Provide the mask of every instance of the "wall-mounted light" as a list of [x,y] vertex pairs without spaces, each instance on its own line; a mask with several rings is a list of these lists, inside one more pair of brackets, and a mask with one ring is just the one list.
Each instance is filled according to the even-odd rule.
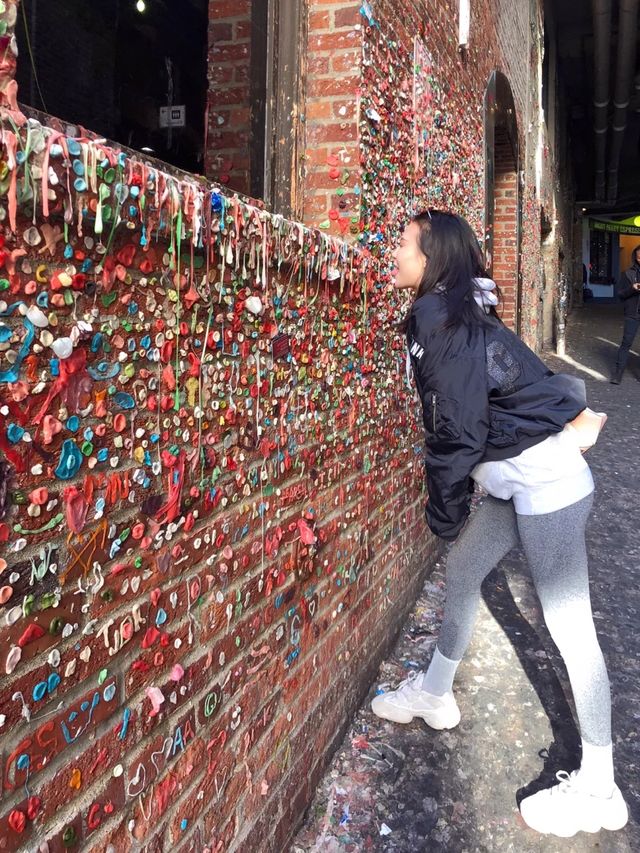
[[146,0],[137,0],[136,5],[136,10],[141,14],[145,12],[147,7],[146,4]]

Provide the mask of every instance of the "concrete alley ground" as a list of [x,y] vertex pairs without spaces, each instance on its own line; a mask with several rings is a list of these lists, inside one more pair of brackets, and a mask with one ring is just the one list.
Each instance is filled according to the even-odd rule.
[[608,412],[609,420],[598,444],[588,455],[597,485],[596,503],[588,531],[593,609],[612,684],[614,745],[618,783],[630,807],[630,823],[620,833],[580,834],[568,840],[540,836],[527,828],[520,818],[515,797],[551,784],[558,769],[574,770],[579,764],[579,738],[571,714],[567,675],[544,627],[522,555],[514,551],[484,582],[484,599],[472,645],[458,672],[455,689],[462,714],[461,726],[451,732],[436,733],[417,721],[405,727],[377,719],[368,708],[378,683],[394,686],[411,670],[427,664],[438,635],[444,597],[444,563],[438,564],[426,583],[421,596],[333,760],[293,848],[296,853],[331,853],[339,851],[382,851],[446,853],[512,851],[635,853],[640,850],[640,389],[640,341],[621,386],[610,385],[608,379],[622,331],[622,313],[619,305],[591,306],[576,309],[569,319],[567,357],[562,361],[551,355],[547,360],[554,370],[571,372],[586,379],[591,407]]

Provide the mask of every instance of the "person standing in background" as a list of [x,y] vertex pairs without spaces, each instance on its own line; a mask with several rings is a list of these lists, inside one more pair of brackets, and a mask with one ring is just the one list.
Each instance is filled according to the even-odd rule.
[[629,357],[629,353],[634,341],[640,325],[640,244],[633,249],[631,267],[621,274],[617,287],[617,297],[624,302],[624,327],[622,340],[618,353],[615,367],[611,380],[612,384],[620,385]]

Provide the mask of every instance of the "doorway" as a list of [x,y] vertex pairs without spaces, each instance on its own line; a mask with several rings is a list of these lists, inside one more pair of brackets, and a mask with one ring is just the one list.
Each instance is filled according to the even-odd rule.
[[493,71],[485,92],[485,257],[487,269],[501,289],[502,301],[502,318],[505,325],[519,333],[521,322],[521,287],[520,242],[521,202],[519,188],[519,157],[516,112],[510,86],[506,77],[499,72]]

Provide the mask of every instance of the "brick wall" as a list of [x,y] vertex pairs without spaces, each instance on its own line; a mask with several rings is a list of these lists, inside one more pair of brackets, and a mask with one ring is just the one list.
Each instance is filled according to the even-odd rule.
[[497,173],[495,186],[496,216],[494,230],[494,278],[501,290],[501,317],[507,326],[515,330],[518,306],[517,238],[517,178],[514,172]]
[[[424,535],[423,479],[416,405],[403,387],[403,344],[389,327],[397,305],[376,291],[377,262],[351,248],[229,198],[178,172],[169,173],[99,142],[61,142],[49,129],[31,125],[31,154],[3,191],[0,351],[0,532],[2,581],[0,613],[0,752],[2,756],[0,848],[23,851],[46,841],[50,851],[282,850],[391,638],[398,631],[435,555],[436,542]],[[43,168],[46,151],[54,179],[35,201],[35,225],[12,200],[28,169]],[[4,127],[8,162],[19,144]]]
[[[308,91],[313,99],[308,103],[305,196],[305,220],[336,233],[350,230],[370,247],[376,247],[388,224],[397,231],[412,206],[438,205],[462,211],[481,233],[482,211],[482,118],[468,91],[470,84],[480,101],[491,66],[485,45],[472,44],[469,61],[463,64],[455,42],[457,3],[338,3],[322,0],[310,2],[309,49],[310,59]],[[426,106],[414,112],[414,39],[417,35],[432,63],[422,69],[418,82],[428,88]],[[335,115],[348,107],[344,100],[357,98],[357,123],[336,124]],[[486,5],[473,4],[474,29],[485,28]],[[416,136],[424,133],[429,140],[416,162]],[[344,207],[361,211],[359,229],[354,228],[355,214],[348,218]],[[341,180],[356,193],[335,194]],[[358,150],[358,165],[354,165],[354,150]]]
[[[410,211],[430,204],[459,212],[469,220],[479,236],[484,232],[484,135],[482,106],[486,84],[493,69],[502,71],[508,78],[515,104],[519,159],[517,169],[524,181],[517,215],[521,216],[522,253],[519,258],[504,245],[503,258],[510,269],[499,272],[504,280],[517,281],[519,264],[521,281],[521,335],[535,349],[541,348],[542,264],[539,221],[541,208],[570,210],[569,191],[565,185],[560,202],[553,155],[537,152],[546,135],[539,108],[540,39],[542,20],[539,8],[527,0],[510,3],[494,0],[472,4],[471,37],[464,59],[457,49],[457,2],[436,0],[339,4],[324,0],[314,0],[310,5],[310,64],[308,90],[312,96],[312,114],[308,117],[305,193],[305,219],[334,233],[349,232],[382,257],[393,244]],[[327,142],[327,132],[334,138],[340,129],[333,119],[333,102],[346,96],[359,98],[359,175],[352,167],[354,145],[352,124],[345,123],[343,136]],[[428,110],[416,114],[412,104],[414,38],[418,36],[432,64],[424,77],[430,90]],[[348,220],[334,188],[341,179],[354,188],[353,204],[360,206],[359,234],[355,234],[355,216]],[[361,17],[357,29],[328,32],[337,6],[350,21],[357,12]],[[331,36],[351,63],[349,69],[332,67],[332,51],[323,39]],[[505,320],[514,325],[517,299],[514,282],[506,288]],[[559,243],[570,247],[570,223],[564,213],[556,235]],[[425,131],[428,140],[414,169],[414,136]],[[359,34],[362,54],[346,46]],[[371,106],[383,121],[366,117]],[[400,104],[396,93],[404,93]]]
[[501,291],[501,316],[506,325],[515,330],[517,325],[518,298],[518,181],[512,149],[508,139],[501,139],[496,133],[495,158],[494,221],[493,234],[493,276]]
[[[535,348],[541,347],[542,259],[538,221],[542,207],[553,220],[560,217],[556,239],[567,257],[571,258],[570,190],[556,186],[554,150],[547,145],[541,158],[537,146],[545,146],[546,130],[541,120],[539,98],[542,16],[537,4],[524,0],[512,3],[496,0],[472,4],[470,47],[463,59],[457,48],[457,2],[438,0],[406,0],[401,4],[378,0],[365,4],[341,0],[309,0],[306,83],[304,103],[300,105],[306,134],[301,183],[303,220],[327,232],[360,241],[380,254],[384,246],[391,245],[411,209],[431,204],[465,214],[479,235],[483,234],[484,204],[483,95],[491,70],[502,70],[509,82],[515,104],[519,153],[518,171],[523,177],[520,231],[524,250],[521,259],[521,334]],[[236,86],[236,75],[246,76],[246,68],[232,69],[231,64],[248,60],[249,38],[236,33],[229,21],[238,23],[242,35],[244,5],[211,3],[223,40],[211,55],[229,49],[243,52],[243,59],[212,61],[209,128],[212,135],[208,173],[245,192],[248,186],[248,91]],[[432,63],[423,77],[430,89],[428,109],[413,113],[413,40],[417,35]],[[367,110],[375,109],[384,103],[381,131],[374,137]],[[428,140],[414,169],[414,137],[424,132]],[[228,132],[215,123],[230,119],[238,125]],[[391,77],[378,65],[382,61],[394,71]],[[226,172],[211,165],[216,157]],[[505,317],[509,318],[513,307],[505,304]],[[397,92],[402,92],[404,100],[398,103]],[[218,110],[220,100],[229,102]]]
[[[524,0],[513,3],[493,0],[472,4],[471,38],[468,53],[462,58],[457,47],[457,1],[417,0],[394,3],[379,0],[366,4],[341,0],[309,0],[306,84],[302,115],[306,135],[301,184],[303,220],[327,232],[361,242],[379,254],[396,239],[399,228],[413,209],[429,204],[455,210],[466,216],[480,236],[483,232],[484,204],[483,96],[491,70],[501,70],[508,79],[515,103],[519,156],[518,170],[523,177],[520,232],[522,237],[520,312],[522,337],[536,349],[542,345],[542,260],[538,222],[542,206],[553,220],[560,217],[556,238],[567,257],[571,257],[570,190],[556,186],[554,152],[547,146],[540,158],[537,145],[545,146],[545,129],[540,117],[538,80],[540,71],[542,16],[536,5]],[[413,113],[413,54],[416,35],[432,62],[424,77],[430,89],[428,110]],[[225,164],[248,162],[241,150],[248,136],[237,127],[237,133],[223,135],[227,145],[237,146]],[[376,137],[366,112],[377,105],[386,108]],[[425,132],[429,143],[420,151],[420,163],[414,168],[414,136]],[[247,117],[238,100],[227,113]],[[248,176],[231,181],[246,192]],[[505,317],[510,322],[515,306],[505,304]],[[404,94],[401,104],[395,96],[398,90]],[[211,99],[225,97],[212,90]],[[391,78],[381,66],[394,70]]]
[[307,82],[304,119],[305,127],[305,144],[303,198],[303,221],[319,226],[324,230],[351,238],[360,232],[360,167],[358,139],[360,69],[362,49],[361,17],[358,3],[332,0],[310,0],[308,7]]
[[[542,319],[544,277],[541,243],[541,209],[554,210],[553,189],[556,178],[554,162],[544,153],[544,124],[540,106],[542,39],[542,4],[524,0],[512,5],[501,0],[501,19],[504,23],[499,31],[502,41],[503,68],[508,75],[517,109],[520,153],[519,169],[522,180],[520,190],[521,226],[520,264],[521,276],[520,313],[520,333],[526,343],[537,351],[542,347],[543,328]],[[527,54],[522,49],[523,43],[529,44]],[[521,71],[514,71],[519,64]]]
[[205,170],[208,177],[234,190],[247,195],[251,194],[251,96],[250,87],[252,19],[251,0],[209,0],[209,56]]
[[492,6],[494,26],[495,52],[498,67],[509,80],[519,117],[520,143],[526,140],[527,130],[523,123],[529,117],[533,117],[531,105],[536,76],[527,51],[524,46],[531,47],[531,26],[532,10],[537,5],[529,0],[494,0]]

